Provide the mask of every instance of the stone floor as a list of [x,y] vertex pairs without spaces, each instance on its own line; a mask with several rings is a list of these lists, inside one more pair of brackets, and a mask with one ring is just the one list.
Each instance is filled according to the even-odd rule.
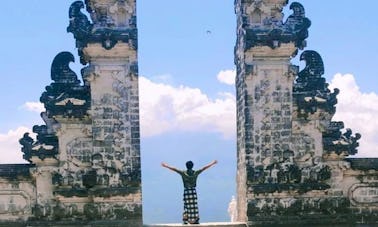
[[197,226],[200,227],[246,227],[248,226],[244,223],[237,222],[233,223],[217,222],[213,223],[209,223],[193,224],[188,225],[178,224],[160,224],[146,225],[143,227],[193,227]]

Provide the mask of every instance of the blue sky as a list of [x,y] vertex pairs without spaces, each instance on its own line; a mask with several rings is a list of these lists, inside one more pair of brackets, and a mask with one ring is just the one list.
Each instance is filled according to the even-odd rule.
[[[236,156],[234,108],[234,86],[232,82],[234,66],[233,57],[236,21],[232,0],[194,0],[182,2],[171,0],[138,0],[139,58],[141,108],[144,214],[144,222],[179,222],[181,217],[182,201],[181,202],[182,186],[179,176],[159,167],[161,160],[184,169],[185,160],[192,159],[198,168],[214,159],[219,159],[219,164],[201,175],[198,184],[202,221],[228,221],[227,206],[235,192]],[[0,93],[2,108],[0,112],[0,163],[21,162],[18,141],[24,131],[36,124],[41,124],[39,98],[46,85],[50,84],[50,68],[52,60],[59,51],[70,51],[76,55],[75,44],[72,34],[66,33],[68,22],[68,9],[71,1],[57,0],[24,0],[17,3],[9,1],[2,3],[2,13],[0,17],[2,52],[0,56],[0,74],[3,78],[0,84]],[[328,1],[300,0],[306,10],[306,15],[312,22],[306,49],[318,51],[323,58],[328,82],[341,89],[335,120],[342,120],[356,132],[362,132],[360,156],[378,156],[378,122],[376,118],[378,107],[378,55],[376,13],[378,1],[364,1],[340,0]],[[70,66],[78,73],[81,67],[78,61]],[[293,63],[302,65],[296,57]],[[286,8],[285,17],[291,14]]]

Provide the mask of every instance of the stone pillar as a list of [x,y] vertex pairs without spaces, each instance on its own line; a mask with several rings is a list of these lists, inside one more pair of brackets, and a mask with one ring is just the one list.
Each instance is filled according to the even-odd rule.
[[[114,221],[121,221],[128,226],[142,226],[141,170],[140,151],[139,102],[138,79],[137,45],[136,10],[136,0],[89,0],[84,3],[80,1],[73,2],[69,11],[70,21],[67,31],[73,33],[80,58],[82,64],[87,65],[82,71],[84,87],[88,88],[90,97],[85,103],[89,103],[86,115],[79,118],[82,130],[71,120],[60,127],[65,130],[65,145],[67,166],[64,172],[73,178],[71,185],[72,189],[66,190],[67,182],[61,183],[59,200],[66,205],[73,204],[81,210],[86,219]],[[90,202],[79,203],[71,196],[82,197],[83,193],[87,195]],[[91,21],[80,11],[85,7],[90,15]],[[74,138],[69,137],[68,127],[70,132],[76,132]]]
[[52,180],[52,173],[51,166],[40,166],[33,169],[32,168],[32,173],[34,177],[36,182],[37,204],[44,205],[52,202],[53,196],[53,185],[51,184]]
[[33,209],[33,215],[39,218],[43,217],[47,217],[52,214],[52,210],[55,204],[54,195],[53,196],[54,188],[52,181],[52,174],[58,163],[56,159],[51,158],[47,158],[42,160],[38,157],[33,157],[32,160],[36,166],[30,169],[31,174],[35,180],[36,200]]
[[[119,186],[120,182],[125,186],[136,185],[140,186],[140,151],[139,118],[139,107],[138,84],[136,51],[130,48],[128,44],[118,44],[110,50],[106,50],[99,44],[90,44],[82,51],[90,61],[90,66],[85,70],[86,80],[90,84],[92,97],[91,102],[92,129],[93,143],[93,155],[96,161],[91,168],[96,169],[99,176],[103,175],[107,180],[101,183],[106,187],[110,186],[112,187]],[[116,176],[111,172],[114,171],[120,175]]]
[[293,84],[298,68],[290,64],[291,58],[296,55],[297,49],[305,46],[305,40],[310,22],[304,15],[303,7],[298,3],[292,4],[291,8],[294,12],[284,24],[282,20],[282,8],[287,4],[287,0],[279,0],[267,1],[262,0],[243,1],[239,0],[235,2],[237,18],[237,42],[235,50],[235,62],[237,69],[236,87],[237,95],[237,134],[238,164],[237,169],[238,217],[239,221],[252,221],[258,210],[265,206],[269,207],[268,198],[259,200],[259,193],[270,193],[276,191],[268,186],[280,184],[285,176],[280,176],[280,168],[291,165],[295,156],[291,142],[292,134],[293,98]]
[[[247,190],[246,186],[251,178],[247,176],[259,170],[263,171],[267,165],[268,166],[280,160],[284,152],[290,153],[291,149],[292,119],[292,93],[295,68],[291,66],[290,61],[292,54],[297,50],[293,44],[282,44],[281,46],[273,49],[269,47],[254,47],[244,53],[245,65],[241,67],[237,80],[238,100],[238,175],[238,189],[241,193],[239,196],[239,212],[241,221],[245,221],[245,211]],[[271,177],[272,182],[277,182],[277,177],[273,174]],[[256,170],[252,173],[252,167]]]
[[[102,210],[112,207],[109,211],[114,213],[115,219],[135,220],[128,225],[142,224],[141,208],[142,204],[141,197],[141,173],[140,150],[139,105],[137,47],[136,12],[136,0],[127,1],[105,0],[88,0],[86,6],[93,22],[91,33],[83,40],[77,39],[82,60],[90,64],[84,69],[83,74],[84,79],[90,88],[91,96],[91,105],[90,112],[92,123],[92,141],[93,145],[91,175],[95,175],[97,180],[93,184],[95,206]],[[103,214],[104,219],[110,218]],[[87,45],[80,45],[85,41]]]
[[280,158],[283,152],[291,150],[292,118],[292,92],[294,79],[294,75],[291,70],[290,60],[292,55],[296,50],[294,44],[281,44],[281,46],[273,49],[269,47],[254,47],[245,53],[246,57],[245,64],[253,66],[253,70],[247,75],[245,75],[245,86],[244,95],[246,96],[245,115],[250,117],[243,119],[251,122],[251,128],[246,129],[246,134],[251,137],[246,142],[248,149],[248,156],[247,161],[250,166],[266,166],[274,163],[275,159]]

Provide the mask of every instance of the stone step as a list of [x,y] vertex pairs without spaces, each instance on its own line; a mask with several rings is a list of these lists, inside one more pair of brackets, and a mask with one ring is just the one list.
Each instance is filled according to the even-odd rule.
[[196,227],[194,226],[203,227],[247,227],[247,225],[246,223],[238,222],[232,222],[234,223],[226,222],[214,222],[212,223],[191,224],[187,224],[185,225],[180,223],[172,224],[158,224],[144,225],[144,227]]

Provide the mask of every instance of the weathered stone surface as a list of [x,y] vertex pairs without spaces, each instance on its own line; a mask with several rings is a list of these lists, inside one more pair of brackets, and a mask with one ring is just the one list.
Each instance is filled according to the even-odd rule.
[[24,221],[28,219],[32,214],[32,210],[33,204],[36,198],[36,190],[30,170],[35,165],[25,164],[4,164],[0,166],[0,214],[1,220],[16,221]]

